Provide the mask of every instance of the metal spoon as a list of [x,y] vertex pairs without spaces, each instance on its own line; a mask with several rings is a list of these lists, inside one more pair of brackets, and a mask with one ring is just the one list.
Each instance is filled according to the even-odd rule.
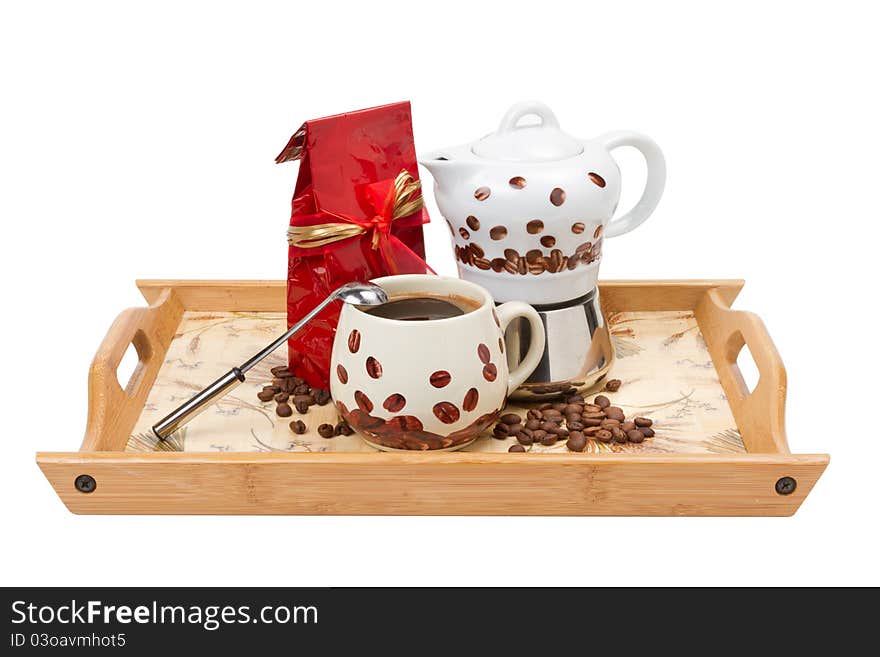
[[152,427],[152,431],[160,440],[164,440],[198,414],[215,399],[224,395],[245,380],[245,374],[268,355],[286,342],[330,303],[337,299],[352,305],[373,306],[384,304],[388,301],[387,293],[380,287],[371,283],[353,282],[339,287],[286,332],[241,365],[232,369],[172,412]]

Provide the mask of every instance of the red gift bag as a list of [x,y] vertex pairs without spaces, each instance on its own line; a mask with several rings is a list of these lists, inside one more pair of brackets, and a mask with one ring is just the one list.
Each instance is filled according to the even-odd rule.
[[[300,159],[300,166],[293,198],[288,240],[289,244],[287,309],[289,326],[300,319],[337,287],[347,282],[397,274],[433,272],[425,261],[423,225],[430,220],[422,202],[412,131],[409,101],[308,121],[302,125],[276,159],[277,163]],[[340,309],[334,302],[287,343],[290,369],[314,387],[328,388],[331,349]]]

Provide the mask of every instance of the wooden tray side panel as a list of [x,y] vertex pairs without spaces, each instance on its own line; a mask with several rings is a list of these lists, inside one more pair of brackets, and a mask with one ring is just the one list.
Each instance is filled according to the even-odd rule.
[[[89,411],[85,436],[80,451],[85,452],[123,450],[144,405],[184,311],[173,290],[166,288],[157,296],[153,305],[145,308],[133,308],[123,311],[111,326],[92,362],[89,374]],[[117,369],[128,347],[133,344],[137,350],[139,362],[124,390],[117,379]]]
[[[349,455],[307,454],[292,458],[286,455],[95,455],[41,454],[37,461],[67,507],[74,513],[105,514],[483,515],[658,516],[788,516],[795,512],[827,465],[826,456],[658,457],[621,458],[561,455],[403,455],[395,454]],[[87,495],[74,489],[74,477],[85,472],[96,479],[97,489]],[[795,477],[798,486],[790,496],[777,494],[774,483],[782,476]]]
[[[750,453],[768,453],[789,454],[789,449],[785,432],[784,418],[787,383],[785,369],[780,356],[762,321],[752,313],[732,310],[719,291],[714,289],[707,292],[695,311],[702,332],[744,443]],[[742,348],[747,345],[761,375],[754,389],[750,393],[737,366],[737,358]]]

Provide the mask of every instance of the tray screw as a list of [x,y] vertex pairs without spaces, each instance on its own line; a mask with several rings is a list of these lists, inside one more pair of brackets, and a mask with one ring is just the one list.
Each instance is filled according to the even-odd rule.
[[785,476],[777,480],[775,487],[776,492],[781,495],[788,495],[792,493],[796,490],[797,484],[796,480],[789,476]]
[[95,490],[97,485],[95,480],[92,476],[85,474],[76,477],[74,485],[77,490],[83,493],[91,493]]

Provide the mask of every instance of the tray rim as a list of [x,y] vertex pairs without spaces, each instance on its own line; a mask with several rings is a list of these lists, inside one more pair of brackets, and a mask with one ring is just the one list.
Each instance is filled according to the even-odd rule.
[[[247,479],[249,472],[270,468],[295,471],[298,478],[328,466],[362,477],[376,467],[417,475],[432,467],[469,466],[486,476],[499,471],[541,470],[538,481],[550,486],[553,478],[543,472],[582,470],[596,476],[619,476],[642,467],[684,469],[703,477],[720,463],[728,467],[737,504],[700,506],[680,472],[673,477],[685,500],[679,507],[657,502],[653,507],[638,504],[586,505],[584,510],[560,515],[610,515],[652,515],[789,515],[795,512],[829,462],[828,454],[790,454],[784,432],[785,382],[785,368],[761,320],[754,314],[729,308],[745,283],[738,279],[659,280],[600,280],[600,300],[606,313],[625,310],[692,310],[697,318],[749,454],[520,454],[467,452],[433,453],[381,453],[359,452],[235,454],[225,453],[134,453],[122,451],[129,431],[138,417],[181,317],[185,311],[284,311],[286,280],[137,280],[138,287],[150,306],[125,310],[112,325],[91,366],[89,380],[89,416],[85,437],[78,452],[37,452],[37,463],[70,511],[88,513],[263,513],[258,507],[242,511],[225,496],[217,509],[205,509],[191,503],[177,503],[160,511],[131,504],[131,497],[82,495],[70,485],[74,477],[88,469],[102,469],[112,478],[127,467],[171,471],[171,480],[193,466],[226,477],[232,472]],[[754,502],[763,498],[767,482],[746,481],[754,468],[770,468],[779,477],[798,471],[798,487],[793,495],[775,495],[757,507]],[[761,372],[760,382],[749,395],[735,362],[737,353],[747,344]],[[116,382],[115,370],[129,344],[135,345],[141,360],[125,391]],[[438,513],[471,514],[452,493],[447,505],[435,508],[431,503],[401,509],[400,513],[419,513],[419,508]],[[476,505],[478,512],[518,515],[509,508]],[[281,513],[330,512],[290,505],[279,507]],[[150,495],[150,486],[138,493],[134,476],[124,481],[131,495]],[[558,515],[549,494],[540,514]],[[378,500],[374,510],[397,508],[387,500]],[[373,509],[354,506],[344,508],[354,513],[373,513]],[[413,494],[424,492],[418,482],[408,482]],[[656,481],[647,490],[661,496]],[[745,489],[737,491],[736,478],[741,478]],[[319,479],[316,486],[333,484]],[[711,489],[701,491],[712,499]]]

